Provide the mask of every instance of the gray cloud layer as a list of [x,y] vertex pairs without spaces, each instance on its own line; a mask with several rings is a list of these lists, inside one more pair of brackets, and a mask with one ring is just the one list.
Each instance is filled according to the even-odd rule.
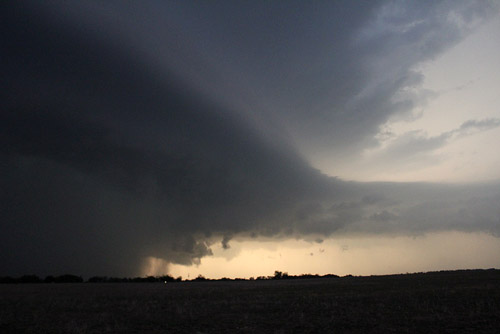
[[[303,156],[327,146],[341,153],[370,143],[379,125],[394,115],[405,115],[418,97],[400,95],[401,88],[419,85],[419,75],[410,71],[411,65],[434,56],[463,37],[468,22],[489,12],[489,3],[435,2],[420,5],[387,2],[316,4],[298,2],[245,4],[230,2],[210,6],[196,3],[177,4],[149,1],[140,6],[132,2],[53,2],[40,4],[31,1],[3,4],[0,19],[2,57],[1,68],[2,78],[0,126],[1,149],[1,198],[0,274],[39,273],[136,274],[144,256],[157,256],[171,262],[190,264],[211,253],[209,245],[216,240],[229,247],[231,235],[290,237],[338,233],[418,233],[445,229],[478,230],[499,233],[499,185],[455,188],[451,186],[416,184],[372,184],[350,183],[325,176],[310,166]],[[487,122],[465,123],[456,134],[488,126]]]

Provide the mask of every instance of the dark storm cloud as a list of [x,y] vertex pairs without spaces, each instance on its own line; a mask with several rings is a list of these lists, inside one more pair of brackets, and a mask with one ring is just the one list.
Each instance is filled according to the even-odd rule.
[[[38,15],[30,8],[13,5],[7,7],[2,18],[3,44],[6,48],[2,70],[8,83],[3,92],[1,121],[2,155],[3,222],[4,234],[2,267],[28,271],[52,270],[62,264],[89,273],[93,266],[104,272],[106,263],[112,268],[137,270],[140,256],[159,256],[182,264],[211,253],[203,240],[215,232],[236,232],[257,229],[263,217],[267,218],[294,205],[302,197],[314,198],[332,191],[328,188],[334,183],[310,167],[288,147],[277,142],[269,142],[235,113],[216,103],[192,92],[174,75],[152,73],[148,66],[120,47],[107,44],[104,38],[59,20]],[[279,229],[265,227],[266,233]]]
[[[296,236],[357,232],[379,233],[436,230],[431,219],[449,218],[444,228],[498,231],[498,192],[491,191],[480,198],[466,193],[434,208],[428,200],[429,194],[454,192],[438,186],[349,183],[323,175],[304,160],[292,143],[308,142],[334,145],[340,152],[347,143],[363,143],[388,116],[407,111],[411,98],[387,105],[399,88],[419,84],[419,75],[408,71],[409,65],[431,56],[460,37],[453,22],[445,30],[440,22],[429,27],[410,24],[404,37],[395,30],[411,12],[410,22],[449,12],[448,2],[398,14],[384,16],[388,6],[375,1],[363,3],[341,2],[308,5],[301,2],[258,3],[220,2],[216,4],[147,2],[141,7],[134,2],[38,2],[5,3],[0,7],[1,55],[1,199],[0,274],[45,273],[136,274],[142,260],[150,255],[175,263],[190,264],[211,253],[210,244],[220,242],[227,249],[232,236]],[[422,54],[404,61],[393,82],[373,83],[382,69],[368,67],[371,52],[375,64],[395,45],[409,52],[423,37]],[[479,15],[481,7],[452,5],[457,14]],[[459,131],[487,127],[487,122],[465,123]],[[443,28],[450,41],[445,42],[432,31]],[[365,31],[374,25],[375,38]],[[484,193],[478,187],[472,195]]]

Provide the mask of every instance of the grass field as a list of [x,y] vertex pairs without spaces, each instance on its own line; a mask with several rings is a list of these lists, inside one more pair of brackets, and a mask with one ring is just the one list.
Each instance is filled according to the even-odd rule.
[[500,327],[500,270],[477,270],[404,275],[285,280],[184,282],[167,284],[151,283],[4,284],[0,285],[0,333],[254,333],[316,333],[320,332],[351,333],[402,333],[409,332],[432,333],[454,332],[477,333],[497,333]]

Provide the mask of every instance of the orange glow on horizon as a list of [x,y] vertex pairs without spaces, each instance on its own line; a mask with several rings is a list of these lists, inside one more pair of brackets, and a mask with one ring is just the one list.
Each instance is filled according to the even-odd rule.
[[443,270],[487,268],[500,268],[500,238],[484,233],[446,232],[437,232],[413,237],[403,236],[374,236],[331,238],[320,243],[301,240],[267,241],[243,240],[232,240],[230,249],[223,249],[220,244],[212,245],[213,256],[202,258],[199,265],[188,266],[169,263],[161,259],[150,257],[146,259],[142,272],[143,276],[168,274],[176,277],[181,276],[185,279],[191,279],[200,275],[216,279],[224,277],[234,278],[238,277],[245,278],[273,275],[275,269],[294,275],[309,274],[366,275],[375,275]]

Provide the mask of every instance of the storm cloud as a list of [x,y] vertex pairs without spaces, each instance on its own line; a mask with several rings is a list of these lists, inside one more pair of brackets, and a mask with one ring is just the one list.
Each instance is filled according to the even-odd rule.
[[[500,222],[500,188],[498,184],[466,186],[348,182],[322,173],[311,165],[309,158],[327,152],[337,158],[378,144],[374,137],[382,124],[392,117],[410,117],[413,105],[425,102],[425,92],[417,91],[422,78],[411,66],[434,57],[463,38],[476,21],[486,18],[497,7],[487,2],[433,2],[424,4],[379,1],[308,4],[301,2],[220,2],[216,4],[112,1],[108,2],[21,2],[2,4],[0,16],[1,74],[2,78],[0,126],[1,190],[0,274],[63,273],[134,275],[146,257],[160,258],[171,263],[192,264],[211,254],[210,245],[217,242],[229,249],[231,237],[323,237],[338,233],[422,233],[439,230],[487,231],[498,235]],[[468,122],[444,136],[411,142],[432,149],[448,138],[498,126],[497,119]]]

